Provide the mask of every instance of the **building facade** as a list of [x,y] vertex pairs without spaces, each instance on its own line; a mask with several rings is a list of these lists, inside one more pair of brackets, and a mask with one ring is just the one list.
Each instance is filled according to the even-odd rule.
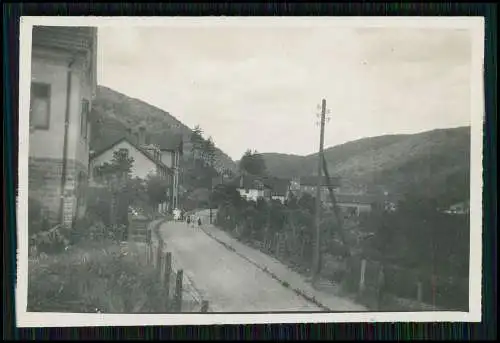
[[[316,198],[316,193],[318,177],[314,176],[307,177],[293,178],[290,183],[289,194],[294,196],[299,197],[306,193]],[[322,202],[326,203],[330,201],[329,198],[329,192],[328,185],[323,176],[320,181],[320,194]],[[340,186],[340,178],[330,178],[330,186],[333,188],[334,192],[337,192]]]
[[152,176],[157,176],[168,184],[166,198],[167,200],[159,205],[158,212],[168,212],[172,207],[172,199],[173,171],[161,160],[162,156],[158,148],[151,145],[141,147],[130,140],[126,138],[122,138],[108,147],[104,148],[100,151],[93,154],[90,161],[90,182],[92,186],[99,186],[102,182],[96,168],[112,161],[116,152],[124,152],[129,157],[133,159],[130,173],[130,177],[145,180]]
[[[171,195],[172,199],[172,209],[179,208],[179,201],[182,177],[181,176],[182,170],[183,142],[182,135],[172,132],[167,131],[159,134],[146,135],[146,143],[156,145],[161,156],[161,160],[166,166],[172,170],[173,181],[172,182],[172,191]],[[138,136],[141,137],[145,134],[144,131]]]
[[146,179],[153,174],[169,181],[171,185],[172,171],[160,160],[161,154],[153,154],[152,152],[138,146],[126,138],[120,140],[98,152],[94,153],[90,160],[90,181],[93,185],[98,183],[96,172],[96,168],[112,161],[115,153],[119,151],[126,151],[128,156],[134,159],[131,169],[131,177],[134,178]]
[[90,27],[61,27],[35,26],[32,33],[31,79],[30,104],[29,169],[29,197],[40,202],[45,215],[51,224],[60,223],[71,226],[74,220],[85,215],[86,206],[85,195],[88,178],[89,147],[90,131],[89,118],[96,90],[96,73],[97,29]]

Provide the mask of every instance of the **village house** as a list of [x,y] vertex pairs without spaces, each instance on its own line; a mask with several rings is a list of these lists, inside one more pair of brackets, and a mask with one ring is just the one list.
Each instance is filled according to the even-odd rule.
[[264,182],[267,184],[271,187],[271,193],[270,195],[272,200],[277,200],[284,204],[286,200],[289,196],[290,190],[290,180],[277,178],[269,178]]
[[369,194],[341,194],[337,193],[335,195],[339,208],[345,213],[352,215],[358,216],[364,214],[370,213],[379,200],[377,196]]
[[95,174],[96,167],[100,166],[111,161],[115,152],[120,151],[125,151],[134,161],[131,170],[131,177],[146,180],[150,175],[155,175],[167,181],[168,185],[167,201],[159,205],[159,211],[164,212],[171,211],[177,207],[179,188],[179,162],[182,149],[182,139],[179,144],[177,138],[166,138],[156,137],[154,144],[152,137],[146,133],[144,128],[140,127],[138,131],[132,133],[132,129],[127,129],[126,135],[98,151],[93,153],[90,163],[91,177],[91,182],[94,186],[100,182]]
[[233,180],[228,184],[235,186],[241,197],[248,201],[256,201],[259,199],[264,199],[269,200],[271,197],[271,187],[264,182],[262,178],[252,175],[246,174],[238,177]]
[[[290,190],[289,195],[293,195],[297,197],[301,197],[305,193],[309,194],[314,197],[316,197],[317,182],[318,180],[317,176],[306,176],[308,177],[293,178],[290,183]],[[320,181],[321,189],[320,188],[321,199],[323,203],[329,202],[329,194],[328,185],[323,175]],[[340,186],[340,179],[336,177],[331,177],[330,180],[331,186],[336,193]]]
[[454,204],[444,211],[445,213],[449,214],[460,215],[464,215],[469,213],[470,211],[470,202],[468,201],[463,201],[465,202],[461,202]]
[[29,198],[40,202],[43,211],[50,223],[62,223],[71,227],[75,219],[84,216],[86,210],[85,191],[87,187],[88,175],[90,127],[89,122],[92,104],[96,91],[96,71],[97,29],[90,27],[64,27],[34,26],[32,33],[31,81],[29,121],[30,125],[29,148]]

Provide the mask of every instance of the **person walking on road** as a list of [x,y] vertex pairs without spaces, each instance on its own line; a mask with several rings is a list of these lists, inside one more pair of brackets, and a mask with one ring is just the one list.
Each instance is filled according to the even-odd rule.
[[198,217],[198,227],[201,228],[202,222],[200,217]]
[[190,224],[190,216],[187,216],[186,221],[188,228]]

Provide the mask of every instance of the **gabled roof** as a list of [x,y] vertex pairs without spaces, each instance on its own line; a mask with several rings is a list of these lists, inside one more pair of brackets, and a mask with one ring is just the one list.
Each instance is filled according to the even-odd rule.
[[342,204],[343,203],[365,204],[367,204],[366,205],[375,203],[376,202],[382,200],[378,196],[370,194],[335,194],[336,199],[338,203]]
[[265,179],[265,183],[271,187],[271,194],[275,196],[285,196],[287,193],[289,189],[290,184],[290,180],[273,177],[270,177]]
[[176,151],[180,151],[182,154],[183,146],[183,138],[181,134],[173,132],[167,132],[151,134],[149,139],[150,143],[157,145],[161,150]]
[[[304,177],[300,177],[300,185],[303,186],[316,186],[318,177],[316,176],[306,176]],[[340,186],[340,179],[341,178],[337,177],[330,176],[330,182],[333,187],[337,187]],[[321,176],[321,186],[327,186],[327,183],[325,179],[325,176]]]
[[266,181],[265,178],[253,175],[247,174],[243,175],[238,176],[229,182],[227,183],[230,185],[234,186],[238,188],[249,189],[271,188]]
[[126,137],[123,137],[119,139],[98,151],[94,153],[91,157],[91,159],[94,159],[106,152],[112,149],[117,145],[120,143],[125,141],[133,147],[158,166],[165,169],[170,172],[172,172],[172,170],[166,165],[160,161],[156,159],[146,150],[142,148],[134,143],[130,139]]

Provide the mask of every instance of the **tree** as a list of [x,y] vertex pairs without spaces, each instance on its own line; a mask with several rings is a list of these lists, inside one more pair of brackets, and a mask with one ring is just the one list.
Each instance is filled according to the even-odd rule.
[[151,205],[156,207],[159,204],[167,201],[168,197],[169,186],[168,182],[164,179],[156,175],[149,175],[146,182],[147,184],[147,192],[149,200]]
[[194,159],[197,159],[198,155],[202,150],[202,149],[204,142],[203,135],[203,131],[199,125],[196,125],[194,129],[193,129],[191,133],[190,140],[192,145],[191,149],[193,154]]
[[228,206],[230,205],[236,207],[240,207],[243,200],[235,187],[223,184],[218,184],[214,189],[211,195],[211,200],[215,206]]
[[298,202],[298,206],[303,209],[308,211],[311,215],[315,213],[315,197],[314,197],[308,193],[304,193],[299,199]]
[[204,140],[203,145],[203,150],[202,154],[203,158],[208,165],[212,167],[214,166],[215,162],[215,145],[211,136],[206,140]]
[[107,162],[99,166],[95,167],[95,172],[96,176],[109,185],[113,179],[119,179],[124,181],[130,176],[134,161],[133,157],[130,157],[127,149],[121,149],[113,152],[113,157],[111,162]]
[[[105,163],[102,165],[95,168],[95,173],[100,179],[104,181],[107,186],[111,196],[111,201],[109,209],[109,221],[111,225],[117,224],[126,227],[128,226],[128,210],[131,200],[128,196],[128,190],[130,175],[133,167],[134,159],[130,157],[127,149],[121,149],[113,152],[113,157],[110,163]],[[126,230],[122,232],[124,240],[126,238]]]
[[252,152],[249,148],[244,154],[239,163],[240,171],[259,176],[263,176],[267,174],[267,170],[266,165],[264,159],[262,155],[256,151]]

